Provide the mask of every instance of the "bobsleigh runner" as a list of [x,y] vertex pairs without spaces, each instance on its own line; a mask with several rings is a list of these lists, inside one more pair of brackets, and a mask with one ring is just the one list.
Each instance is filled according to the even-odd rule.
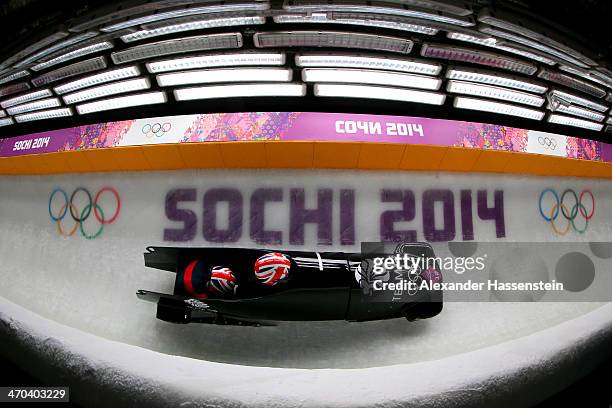
[[[288,251],[236,248],[204,248],[148,247],[144,256],[145,266],[176,273],[173,295],[140,290],[136,294],[140,299],[157,303],[157,319],[177,323],[197,322],[201,323],[235,325],[268,325],[274,321],[313,321],[332,320],[365,321],[405,317],[409,321],[436,316],[442,309],[442,292],[434,290],[418,290],[421,281],[441,282],[442,276],[438,268],[416,268],[373,273],[374,257],[384,256],[435,257],[432,247],[425,243],[403,243],[393,245],[388,253],[384,248],[365,254],[361,253]],[[383,282],[391,283],[401,281],[415,283],[409,290],[379,290]]]

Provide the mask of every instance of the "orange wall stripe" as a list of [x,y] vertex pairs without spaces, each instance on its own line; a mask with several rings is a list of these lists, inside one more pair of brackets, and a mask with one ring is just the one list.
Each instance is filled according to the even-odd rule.
[[229,142],[211,142],[120,147],[0,158],[0,175],[22,175],[122,171],[140,171],[197,168],[315,168],[474,172],[541,175],[546,176],[571,176],[605,178],[612,178],[612,163],[573,159],[526,153],[507,152],[455,147],[420,145],[405,145],[386,143],[302,141],[233,141]]

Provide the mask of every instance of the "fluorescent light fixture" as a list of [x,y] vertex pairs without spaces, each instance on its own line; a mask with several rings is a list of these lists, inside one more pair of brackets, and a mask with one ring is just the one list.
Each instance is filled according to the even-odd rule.
[[300,0],[293,0],[289,2],[285,1],[283,8],[288,11],[295,12],[311,13],[318,12],[349,12],[373,14],[394,15],[410,17],[433,21],[443,23],[466,27],[475,26],[475,21],[469,16],[462,16],[452,15],[440,10],[436,11],[429,10],[416,6],[406,7],[388,2],[387,3],[377,2],[344,1],[340,2],[314,1],[308,0],[304,1]]
[[596,68],[589,71],[590,75],[595,77],[599,79],[609,87],[612,87],[612,71],[605,69],[607,68],[601,67],[596,67]]
[[141,17],[131,19],[102,27],[100,30],[106,32],[111,32],[127,28],[158,21],[187,16],[215,13],[232,13],[248,11],[264,11],[270,8],[269,2],[242,2],[218,1],[202,7],[192,7],[157,13],[151,13]]
[[0,117],[4,117],[8,116],[5,114],[7,113],[1,110],[0,111]]
[[421,55],[426,57],[437,58],[467,62],[498,68],[504,69],[530,75],[534,74],[538,68],[535,65],[530,63],[497,54],[472,49],[428,43],[424,43],[421,49]]
[[339,84],[314,84],[314,96],[327,97],[378,99],[420,103],[438,105],[443,105],[446,95],[442,93],[420,91],[403,88],[399,88],[378,86]]
[[197,87],[178,89],[173,92],[177,101],[182,101],[202,99],[228,98],[239,97],[300,97],[306,95],[306,86],[303,84],[272,83],[268,84],[246,84],[224,85]]
[[36,100],[52,96],[52,92],[48,89],[44,89],[15,97],[0,102],[0,107],[5,108],[17,105]]
[[277,15],[273,17],[274,23],[328,23],[337,24],[354,25],[383,28],[417,33],[427,35],[436,35],[440,29],[421,24],[414,23],[414,20],[407,20],[402,17],[388,16],[384,16],[372,14],[344,13],[313,13],[304,15],[292,14]]
[[75,91],[80,89],[105,83],[138,76],[140,73],[139,67],[135,66],[128,67],[107,71],[70,82],[54,88],[54,91],[59,95]]
[[515,46],[510,46],[506,43],[502,41],[499,41],[494,37],[478,35],[474,35],[458,32],[447,32],[447,38],[480,45],[502,50],[511,53],[549,65],[554,65],[556,61],[540,54],[529,51],[517,45]]
[[607,117],[606,122],[606,124],[612,124],[612,117],[608,116],[610,117]]
[[181,38],[140,45],[120,51],[111,53],[111,58],[115,64],[121,64],[138,60],[153,58],[173,54],[199,51],[223,49],[240,48],[243,46],[241,33],[224,33],[222,34],[215,34]]
[[226,17],[192,20],[166,25],[155,28],[149,28],[126,34],[120,37],[123,42],[129,43],[155,37],[189,31],[221,27],[227,27],[249,25],[259,25],[265,23],[265,16],[226,16]]
[[599,72],[591,69],[590,71],[580,68],[573,67],[566,65],[559,65],[559,70],[564,71],[591,81],[607,87],[612,88],[612,81],[610,82],[607,81],[602,77],[595,75],[594,74]]
[[18,115],[14,117],[16,121],[20,123],[25,122],[55,118],[71,116],[72,112],[70,108],[60,108],[56,109],[40,111]]
[[0,87],[0,97],[9,95],[20,92],[26,91],[30,89],[30,85],[26,82],[22,82],[14,84],[13,84]]
[[598,131],[599,131],[603,128],[604,124],[589,121],[572,117],[562,115],[554,114],[549,114],[547,121],[551,123],[577,127]]
[[21,71],[14,72],[1,78],[0,79],[0,84],[6,83],[26,76],[30,75],[28,71],[26,70],[19,70]]
[[29,46],[23,49],[0,63],[0,67],[3,67],[11,65],[25,57],[47,46],[68,36],[69,34],[64,31],[59,31],[49,36],[44,38]]
[[163,92],[148,92],[119,97],[111,98],[83,104],[75,106],[79,114],[85,114],[102,111],[127,108],[127,107],[140,106],[164,103],[167,101],[166,94]]
[[27,57],[16,64],[15,63],[15,67],[22,67],[27,65],[42,58],[55,52],[88,39],[95,37],[98,33],[93,31],[71,36],[62,42],[56,43],[47,47],[38,52]]
[[159,13],[164,9],[181,7],[182,6],[192,6],[197,1],[191,0],[155,0],[157,1],[146,3],[138,3],[133,7],[117,9],[116,7],[109,6],[111,13],[101,13],[100,17],[97,17],[76,21],[76,24],[70,27],[68,31],[75,32],[79,32],[105,25],[123,20],[127,20],[135,16],[141,16],[144,14],[152,14]]
[[287,31],[283,32],[262,32],[254,34],[253,39],[256,47],[260,48],[297,47],[326,47],[357,48],[380,51],[394,52],[408,54],[412,49],[413,45],[413,41],[404,38],[349,32],[321,31]]
[[585,118],[599,122],[603,121],[605,119],[605,115],[601,113],[590,110],[573,105],[566,106],[562,104],[559,105],[553,109],[549,103],[548,109],[554,112],[560,113],[564,113]]
[[601,98],[606,97],[606,91],[603,89],[595,86],[573,77],[557,72],[552,71],[545,69],[541,69],[539,73],[538,72],[538,77],[556,83],[584,92],[596,97]]
[[14,115],[32,111],[57,107],[62,106],[58,98],[49,98],[32,102],[11,107],[8,108],[7,111],[10,115]]
[[485,25],[479,26],[479,31],[521,44],[550,55],[569,62],[580,67],[587,68],[588,65],[577,59],[572,57],[569,55],[554,48],[547,46],[542,42],[534,41],[516,34]]
[[449,80],[447,84],[447,91],[449,92],[496,99],[539,107],[543,105],[545,99],[541,96],[528,93],[495,86],[453,80]]
[[605,132],[608,133],[612,133],[612,125],[607,125],[605,129]]
[[4,119],[0,119],[0,127],[5,126],[12,125],[14,123],[12,118],[2,118]]
[[103,41],[74,50],[56,57],[44,62],[39,63],[31,68],[35,71],[43,70],[55,65],[74,59],[78,58],[112,48],[113,44],[108,41]]
[[354,68],[377,69],[433,75],[439,74],[442,68],[440,64],[410,59],[398,59],[392,58],[342,54],[296,54],[295,58],[295,62],[298,67],[325,67]]
[[469,5],[461,3],[456,5],[449,2],[442,2],[431,0],[386,0],[387,2],[392,3],[397,3],[403,5],[423,8],[437,11],[441,11],[447,13],[462,16],[466,16],[471,15],[473,11]]
[[458,96],[454,98],[453,105],[455,108],[482,111],[506,115],[522,117],[527,119],[540,120],[544,117],[544,112],[533,109],[523,107],[510,104],[468,97]]
[[107,65],[106,60],[103,56],[100,56],[63,67],[53,70],[32,79],[32,83],[37,87],[45,85],[79,75],[106,68]]
[[474,82],[510,88],[541,94],[545,92],[548,88],[539,83],[518,77],[502,75],[499,75],[495,72],[466,68],[448,67],[446,74],[446,78],[456,80]]
[[435,77],[403,73],[372,70],[356,69],[320,68],[307,68],[302,70],[302,79],[306,82],[321,82],[344,83],[369,84],[434,90],[438,90],[441,84],[441,80]]
[[156,73],[167,72],[198,68],[205,68],[239,66],[279,66],[285,64],[286,57],[284,53],[263,53],[243,52],[245,53],[217,54],[189,57],[152,62],[146,64],[147,68],[150,73]]
[[608,102],[612,103],[612,92],[608,92],[608,93],[605,100]]
[[559,98],[569,102],[573,104],[576,104],[590,108],[600,112],[605,112],[608,110],[608,106],[579,96],[562,91],[557,90],[553,89],[551,95],[551,96]]
[[[518,16],[509,13],[502,10],[496,9],[495,11],[485,8],[479,13],[478,20],[483,23],[503,29],[531,39],[536,42],[561,51],[566,54],[580,60],[587,65],[596,65],[595,61],[589,58],[567,45],[559,41],[554,40],[551,36],[550,29],[542,27],[539,33],[526,27],[537,27],[537,22],[533,21],[520,21]],[[562,41],[567,41],[567,38]]]
[[69,94],[64,96],[63,99],[66,104],[71,104],[112,95],[148,89],[150,88],[150,81],[146,78],[138,78],[129,80],[121,81],[86,89],[84,90]]
[[236,82],[289,82],[292,78],[292,70],[281,68],[230,68],[226,69],[219,69],[199,70],[185,71],[173,73],[161,74],[157,76],[157,83],[161,86],[171,86],[193,84]]

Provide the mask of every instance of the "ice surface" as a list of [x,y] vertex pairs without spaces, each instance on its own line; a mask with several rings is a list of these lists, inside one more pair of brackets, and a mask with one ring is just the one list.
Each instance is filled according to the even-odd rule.
[[[164,292],[172,292],[174,274],[143,267],[142,253],[147,245],[177,245],[163,240],[163,229],[177,225],[166,218],[164,204],[167,191],[174,188],[197,188],[197,202],[183,204],[181,208],[190,208],[201,217],[202,196],[206,190],[215,187],[234,187],[243,192],[247,212],[249,193],[258,187],[282,187],[304,187],[313,206],[316,188],[352,188],[356,189],[357,241],[378,240],[379,195],[381,187],[412,188],[417,196],[426,188],[500,188],[504,190],[507,240],[546,240],[554,237],[534,209],[543,186],[556,185],[560,189],[588,185],[596,194],[599,223],[593,223],[584,236],[571,236],[565,239],[609,240],[612,235],[612,183],[588,180],[411,173],[289,172],[178,171],[180,172],[70,175],[42,177],[0,177],[0,274],[2,281],[0,295],[50,319],[106,338],[166,353],[228,363],[282,367],[327,368],[367,367],[432,360],[496,344],[533,333],[581,315],[601,305],[596,303],[446,303],[442,314],[433,319],[409,323],[402,319],[358,324],[343,322],[314,322],[284,323],[275,327],[235,327],[171,324],[155,319],[155,305],[137,300],[134,292],[140,288]],[[104,185],[115,186],[122,198],[121,215],[114,224],[107,226],[99,239],[86,240],[78,233],[69,238],[58,236],[56,225],[49,220],[48,198],[55,187],[63,187],[69,194],[81,185],[94,193]],[[288,221],[281,207],[265,216],[270,229],[284,229]],[[296,248],[332,250],[359,250],[358,246],[314,246],[314,230],[307,230],[307,244]],[[494,231],[487,223],[476,224],[476,240],[495,240]],[[260,247],[251,240],[245,225],[241,240],[229,245]],[[214,245],[203,240],[200,225],[195,239],[181,245]],[[115,202],[106,194],[102,205],[111,213]],[[69,229],[72,222],[67,215],[64,228]],[[92,231],[98,226],[88,222],[85,226]],[[57,201],[52,202],[52,211],[59,211]],[[82,207],[85,201],[82,195],[76,202]]]

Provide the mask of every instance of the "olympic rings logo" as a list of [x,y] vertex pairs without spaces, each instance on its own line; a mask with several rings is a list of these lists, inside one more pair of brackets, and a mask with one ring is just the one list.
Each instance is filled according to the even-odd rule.
[[[48,210],[51,221],[57,225],[57,229],[59,234],[66,237],[74,235],[78,228],[85,239],[93,239],[97,238],[101,235],[105,225],[112,224],[118,218],[121,208],[121,201],[117,190],[109,186],[105,186],[96,193],[93,199],[90,191],[83,187],[76,188],[69,197],[66,191],[61,188],[55,188],[50,195],[48,203]],[[109,193],[114,196],[116,203],[116,208],[111,217],[107,217],[99,203],[101,198],[105,193]],[[91,234],[85,230],[84,223],[92,214],[100,225],[97,231]],[[79,193],[87,197],[88,203],[81,210],[74,204],[75,198]],[[56,195],[62,196],[64,201],[58,213],[54,213],[52,204]],[[63,226],[63,221],[68,213],[74,222],[73,228],[66,230]]]
[[144,124],[141,130],[145,137],[150,138],[154,136],[159,138],[163,136],[170,131],[172,127],[171,123],[167,122],[162,124],[157,122],[153,124]]
[[557,141],[553,138],[539,136],[538,139],[539,144],[543,146],[546,149],[555,150],[557,147]]
[[[545,221],[549,222],[554,232],[558,235],[566,235],[571,226],[575,232],[582,234],[587,230],[590,221],[595,214],[595,200],[594,195],[590,189],[584,189],[579,195],[572,189],[567,189],[559,196],[555,190],[548,188],[540,193],[539,202],[539,210],[541,215]],[[543,199],[548,194],[552,195],[554,199],[554,205],[546,212],[543,207]],[[560,229],[556,222],[560,215],[566,220],[564,228]],[[584,221],[584,227],[578,227],[575,221],[579,214]],[[583,202],[585,195],[590,196],[591,204],[587,212],[587,207]],[[573,204],[566,204],[566,199],[568,196],[573,197]]]

